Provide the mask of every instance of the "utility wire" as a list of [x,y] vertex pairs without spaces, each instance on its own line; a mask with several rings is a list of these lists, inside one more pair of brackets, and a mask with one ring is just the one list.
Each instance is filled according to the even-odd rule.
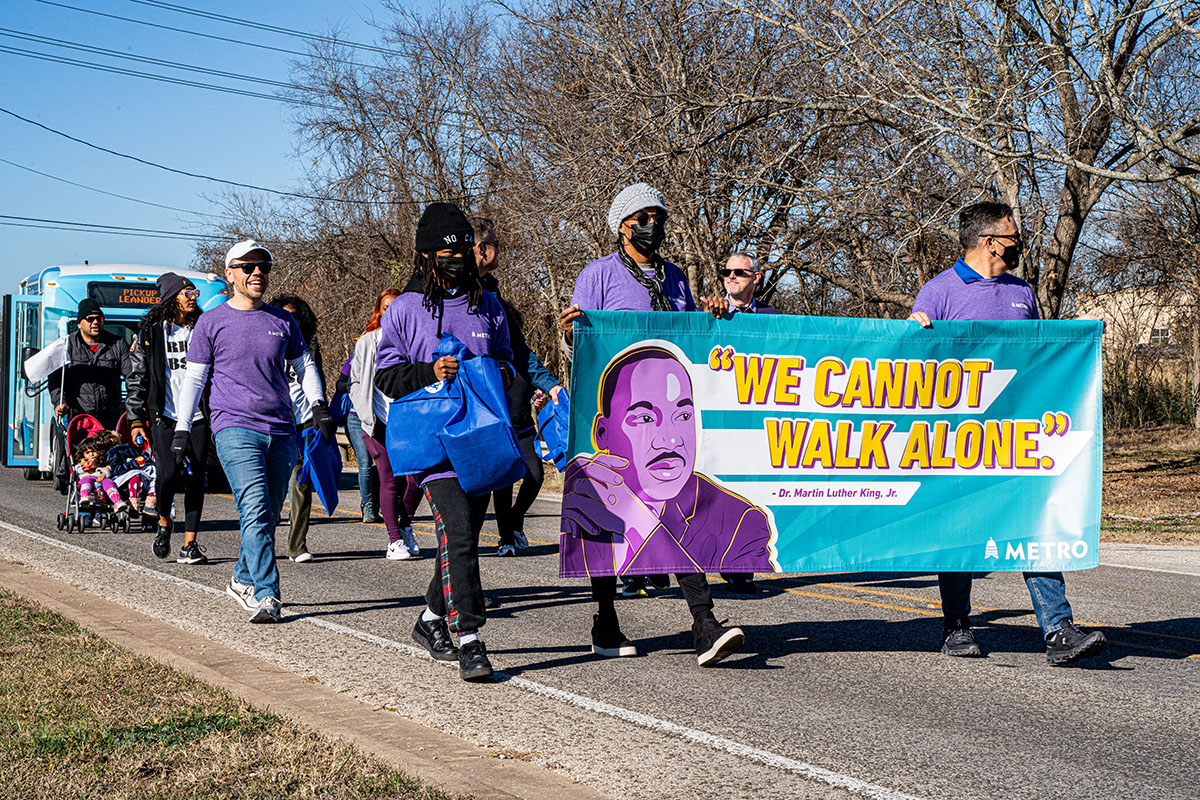
[[270,94],[232,87],[227,87],[179,78],[137,71],[121,67],[102,65],[55,55],[0,45],[0,52],[46,61],[120,75],[148,79],[176,85],[198,88],[255,98],[306,106],[324,107],[322,104]]
[[[38,2],[47,5],[108,18],[155,28],[253,48],[257,50],[266,50],[310,59],[314,54],[308,52],[300,51],[206,33],[185,28],[164,25],[134,18],[111,14],[99,11],[46,0],[35,0]],[[325,60],[365,69],[380,69],[375,65],[364,64],[345,59],[329,58]]]
[[0,157],[0,162],[25,171],[73,186],[105,195],[153,207],[180,212],[201,217],[215,218],[215,215],[207,214],[190,210],[157,203],[123,195],[76,182],[28,167]]
[[302,91],[303,87],[293,83],[223,71],[211,68],[160,59],[37,35],[0,27],[0,36],[46,45],[128,60],[219,77]]
[[80,232],[109,233],[116,234],[154,236],[159,238],[223,240],[229,237],[215,234],[207,234],[123,226],[110,225],[0,214],[0,220],[8,220],[12,222],[0,222],[0,224],[18,227],[47,228]]
[[338,39],[334,37],[315,34],[223,15],[158,0],[131,0],[129,1],[143,5],[213,20],[257,29],[308,40],[337,44],[357,49],[395,56],[395,52],[382,47]]
[[[0,112],[16,119],[95,150],[172,173],[226,185],[294,198],[332,202],[363,204],[376,204],[397,206],[408,205],[422,205],[434,202],[452,202],[467,199],[463,197],[441,198],[425,200],[364,200],[307,194],[274,189],[181,170],[97,145],[22,116],[1,106]],[[493,192],[474,193],[475,197],[489,196]]]

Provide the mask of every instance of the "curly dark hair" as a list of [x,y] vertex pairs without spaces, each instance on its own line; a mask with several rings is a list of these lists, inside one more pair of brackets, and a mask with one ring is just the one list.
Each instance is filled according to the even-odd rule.
[[[146,330],[167,321],[173,321],[176,313],[179,308],[180,293],[174,296],[165,300],[161,300],[144,314],[139,324],[139,330]],[[198,303],[193,311],[189,314],[185,321],[185,327],[194,328],[196,321],[202,312]],[[185,283],[185,288],[196,288],[190,280]]]
[[110,431],[105,430],[98,432],[94,435],[87,438],[78,444],[74,452],[74,461],[77,463],[82,460],[85,453],[89,451],[96,451],[102,462],[109,449],[120,443],[116,434]]
[[295,309],[293,316],[309,350],[311,356],[320,374],[324,375],[323,364],[318,339],[318,322],[315,314],[307,302],[298,296],[290,294],[281,294],[272,298],[267,304],[279,308],[290,306]]

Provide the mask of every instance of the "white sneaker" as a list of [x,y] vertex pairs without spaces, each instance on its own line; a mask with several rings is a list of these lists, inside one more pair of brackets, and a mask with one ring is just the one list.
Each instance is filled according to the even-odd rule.
[[129,507],[127,502],[123,500],[119,500],[114,506],[114,511],[117,513],[122,513],[128,510]]
[[244,610],[253,611],[257,608],[257,604],[254,599],[254,587],[241,584],[232,578],[224,591],[234,598],[242,606]]
[[497,557],[513,556],[517,555],[516,548],[512,545],[503,544],[498,546],[496,553]]
[[403,540],[389,543],[385,557],[390,560],[410,560],[412,556]]
[[419,544],[416,539],[412,526],[407,526],[401,530],[402,539],[404,544],[407,548],[410,555],[415,558],[421,557],[421,549]]
[[303,563],[308,562],[313,560],[313,555],[309,552],[304,552],[294,557],[289,557],[291,561],[299,563]]
[[281,604],[279,600],[273,597],[265,597],[258,603],[250,620],[253,623],[279,623],[281,616]]
[[523,531],[519,530],[513,531],[513,535],[515,546],[518,550],[525,550],[530,546],[527,538]]

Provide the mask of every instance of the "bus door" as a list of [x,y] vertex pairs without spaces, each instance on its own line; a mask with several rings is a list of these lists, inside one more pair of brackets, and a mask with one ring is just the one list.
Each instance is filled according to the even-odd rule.
[[41,349],[42,297],[33,295],[5,295],[3,305],[5,345],[0,353],[3,369],[0,398],[7,427],[6,440],[0,452],[5,467],[25,466],[28,471],[37,469],[39,461],[39,443],[41,439],[43,386],[31,384],[24,376],[22,365],[27,353]]

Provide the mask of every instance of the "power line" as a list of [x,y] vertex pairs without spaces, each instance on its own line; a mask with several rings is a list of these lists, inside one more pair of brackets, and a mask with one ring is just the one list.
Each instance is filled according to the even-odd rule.
[[33,34],[6,28],[0,28],[0,36],[47,45],[144,63],[231,79],[303,91],[303,87],[292,83],[234,73],[216,69],[144,56]]
[[73,186],[105,195],[153,207],[180,212],[201,217],[215,218],[212,215],[144,200],[115,193],[73,181],[44,172],[1,158],[0,162],[25,171]]
[[227,87],[179,78],[148,73],[116,66],[102,65],[61,56],[16,48],[0,44],[0,52],[41,60],[126,76],[143,78],[171,84],[222,92],[249,97],[293,104],[320,107],[325,107],[317,103],[233,87]]
[[215,234],[207,234],[102,224],[9,215],[0,215],[0,220],[11,220],[11,222],[0,222],[0,224],[17,227],[39,228],[79,232],[150,236],[157,238],[222,240],[229,237]]
[[257,29],[312,41],[326,42],[383,54],[395,55],[395,52],[378,46],[338,39],[333,37],[310,33],[268,24],[223,15],[157,0],[129,0],[132,2],[148,6],[241,26],[245,26]]
[[[40,3],[61,8],[155,28],[253,48],[257,50],[266,50],[310,59],[313,54],[274,46],[206,33],[189,29],[160,24],[138,19],[103,12],[45,0],[35,0]],[[329,61],[366,69],[380,69],[375,65],[364,64],[345,59],[329,58]]]
[[[269,188],[181,170],[97,145],[22,116],[1,106],[0,112],[16,119],[95,150],[179,175],[246,189],[300,199],[361,204],[375,204],[399,206],[406,205],[421,205],[434,202],[453,202],[467,199],[465,196],[424,200],[363,200],[306,194]],[[485,197],[493,192],[473,193],[476,197]]]

